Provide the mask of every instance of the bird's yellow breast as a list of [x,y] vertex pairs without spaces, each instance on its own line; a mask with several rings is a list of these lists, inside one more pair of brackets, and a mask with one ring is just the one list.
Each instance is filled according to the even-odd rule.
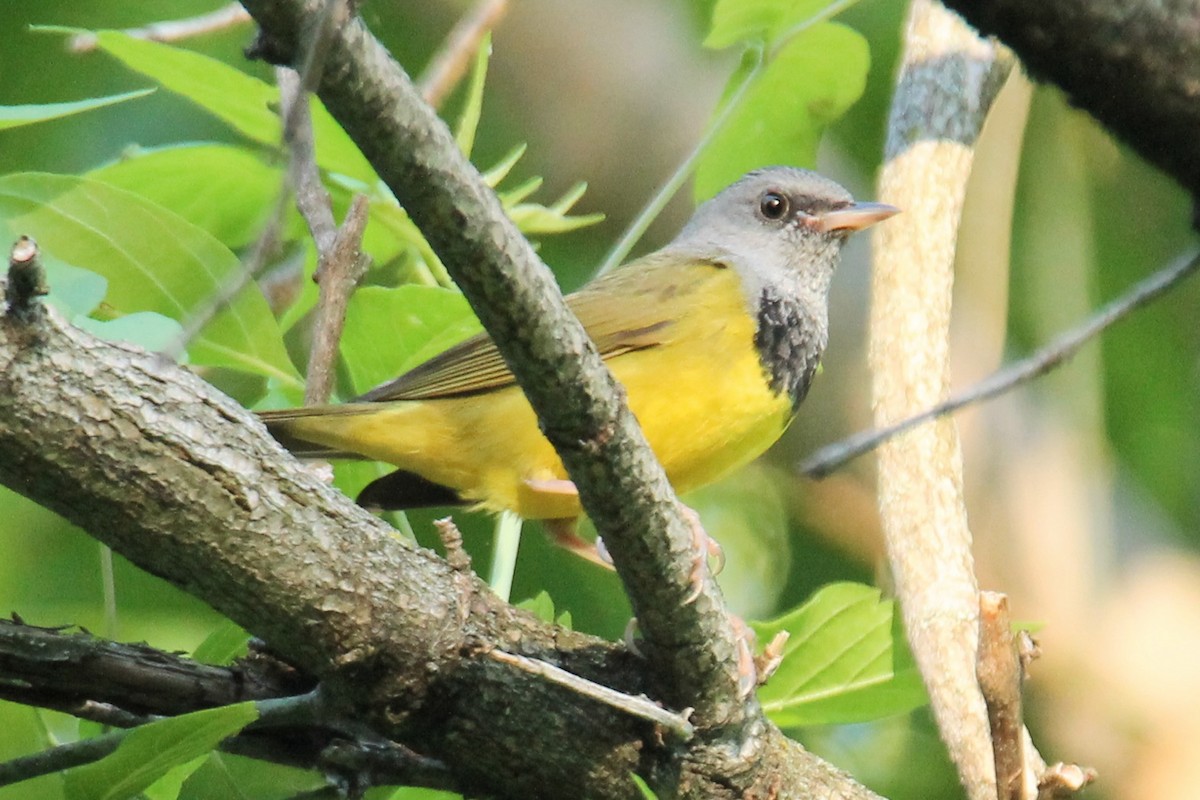
[[[628,403],[676,490],[682,493],[706,484],[763,453],[782,433],[792,416],[791,398],[772,390],[754,344],[755,325],[734,269],[693,267],[680,298],[656,285],[657,298],[671,305],[671,323],[658,344],[609,357],[607,364],[626,390]],[[539,491],[531,486],[568,478],[556,453],[540,432],[534,413],[518,386],[473,395],[382,404],[378,413],[351,415],[323,421],[310,439],[393,464],[450,488],[487,510],[511,509],[526,519],[571,518],[581,513],[577,498],[568,492]],[[303,419],[294,431],[304,437]]]

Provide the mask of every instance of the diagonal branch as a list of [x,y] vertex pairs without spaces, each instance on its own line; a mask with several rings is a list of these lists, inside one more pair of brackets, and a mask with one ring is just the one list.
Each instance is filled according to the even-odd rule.
[[[663,473],[590,340],[566,307],[549,271],[504,214],[495,195],[459,151],[448,129],[422,99],[410,79],[356,18],[330,35],[318,95],[334,117],[342,124],[433,246],[509,363],[577,487],[584,507],[608,546],[645,636],[647,653],[666,702],[674,707],[692,707],[698,728],[757,729],[762,717],[755,704],[739,698],[736,656],[738,641],[714,582],[709,578],[696,602],[686,602],[692,593],[693,535]],[[249,0],[245,4],[262,29],[256,53],[279,63],[291,63],[320,4],[314,0]]]
[[[996,44],[983,41],[935,0],[914,0],[909,10],[904,52],[889,120],[879,197],[906,210],[896,224],[876,233],[869,348],[876,424],[882,426],[909,416],[943,398],[949,379],[949,329],[956,236],[976,140],[992,102],[1013,62]],[[953,420],[946,417],[889,442],[878,451],[878,493],[888,558],[912,651],[929,693],[933,717],[971,800],[995,800],[995,771],[986,709],[975,675],[978,642],[978,598],[965,504],[959,439]]]
[[[252,415],[173,362],[131,346],[108,344],[64,323],[19,291],[12,311],[0,316],[0,482],[65,517],[141,567],[199,597],[268,643],[278,657],[320,680],[334,712],[447,767],[454,784],[469,794],[509,797],[628,797],[632,772],[668,792],[687,786],[686,797],[735,797],[742,789],[728,789],[731,773],[743,788],[791,787],[781,798],[822,795],[869,799],[870,793],[765,725],[756,738],[768,755],[754,760],[697,736],[685,745],[664,740],[654,725],[565,685],[490,657],[498,649],[546,662],[594,683],[631,695],[655,694],[643,678],[643,667],[624,648],[544,624],[500,601],[475,576],[395,537],[387,526],[311,475],[275,444]],[[24,239],[13,250],[18,269],[35,267],[36,249]]]
[[995,35],[1013,49],[1035,78],[1051,81],[1066,92],[1072,105],[1083,108],[1146,159],[1176,179],[1195,199],[1200,198],[1200,142],[1194,133],[1200,126],[1200,105],[1196,101],[1196,86],[1200,84],[1200,38],[1197,34],[1200,0],[1056,0],[946,0],[946,4],[986,35]]
[[1026,358],[1005,366],[986,378],[928,409],[883,428],[865,431],[823,448],[798,466],[799,471],[811,477],[825,477],[851,460],[867,453],[889,440],[928,421],[951,414],[965,407],[992,399],[1046,374],[1065,363],[1085,345],[1136,310],[1161,297],[1200,269],[1200,253],[1190,253],[1182,256],[1132,287],[1124,294],[1108,303],[1076,327],[1065,331]]

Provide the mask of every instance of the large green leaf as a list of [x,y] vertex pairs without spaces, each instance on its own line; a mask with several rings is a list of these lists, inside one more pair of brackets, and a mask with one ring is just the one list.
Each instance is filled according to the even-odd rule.
[[926,703],[926,695],[900,627],[895,602],[881,599],[879,589],[852,583],[836,583],[822,588],[804,605],[773,621],[751,624],[761,642],[768,642],[780,631],[790,632],[781,665],[758,694],[768,716],[781,727],[866,721],[909,711]]
[[27,105],[0,106],[0,130],[18,127],[48,120],[55,119],[119,103],[151,94],[153,89],[133,91],[116,95],[86,99],[81,101]]
[[278,92],[275,87],[216,59],[178,47],[131,36],[120,31],[102,30],[95,33],[98,48],[118,59],[128,67],[157,81],[164,87],[185,97],[213,114],[250,139],[271,146],[280,144],[281,128],[278,112]]
[[[94,180],[41,173],[23,173],[0,177],[0,228],[10,240],[23,233],[33,236],[44,250],[62,261],[89,269],[109,279],[105,307],[112,317],[148,310],[183,322],[212,301],[238,276],[242,266],[235,255],[212,236],[171,212],[136,195]],[[282,345],[280,331],[263,296],[251,282],[205,325],[188,350],[195,363],[241,369],[296,384],[301,382]]]
[[87,173],[87,177],[133,192],[173,212],[210,233],[230,248],[242,248],[257,238],[270,218],[282,185],[282,169],[277,165],[270,165],[253,152],[243,147],[221,144],[204,143],[171,146],[140,151]]
[[363,392],[406,371],[479,331],[481,327],[463,296],[457,290],[426,286],[407,285],[396,288],[366,287],[358,290],[351,298],[341,345],[342,353],[356,391]]
[[186,765],[211,751],[224,739],[236,733],[259,717],[253,703],[248,702],[193,713],[155,722],[130,731],[115,752],[97,762],[68,770],[65,775],[69,798],[76,800],[118,800],[134,796],[177,767]]
[[[96,33],[98,47],[121,61],[128,67],[157,81],[164,87],[185,97],[224,121],[240,133],[272,149],[280,144],[282,127],[278,113],[279,95],[275,87],[222,62],[189,50],[133,37],[118,31],[100,31]],[[319,102],[313,98],[311,107],[317,162],[322,168],[341,173],[365,183],[374,182],[375,173],[355,145]]]
[[[821,133],[862,95],[870,60],[867,41],[854,30],[836,23],[820,23],[793,37],[770,58],[701,157],[695,174],[694,191],[697,201],[708,199],[748,171],[773,164],[813,166]],[[742,84],[746,72],[739,72],[732,77],[730,87]],[[748,61],[744,69],[754,68]]]

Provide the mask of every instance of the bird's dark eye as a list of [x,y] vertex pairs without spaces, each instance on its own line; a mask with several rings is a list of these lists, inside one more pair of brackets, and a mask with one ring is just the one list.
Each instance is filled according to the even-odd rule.
[[771,220],[779,220],[785,217],[788,213],[790,204],[787,198],[783,195],[774,191],[768,191],[763,194],[760,200],[760,211],[765,218]]

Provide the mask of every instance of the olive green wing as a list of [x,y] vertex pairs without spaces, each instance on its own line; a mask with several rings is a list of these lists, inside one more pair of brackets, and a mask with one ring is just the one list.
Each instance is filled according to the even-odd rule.
[[[568,305],[580,320],[606,361],[631,351],[656,346],[669,338],[672,323],[687,306],[688,275],[698,266],[676,266],[657,254],[632,263],[598,279],[565,299]],[[457,397],[493,391],[512,385],[515,380],[491,339],[485,334],[480,334],[455,346],[399,377],[356,398],[356,402],[379,402]]]

